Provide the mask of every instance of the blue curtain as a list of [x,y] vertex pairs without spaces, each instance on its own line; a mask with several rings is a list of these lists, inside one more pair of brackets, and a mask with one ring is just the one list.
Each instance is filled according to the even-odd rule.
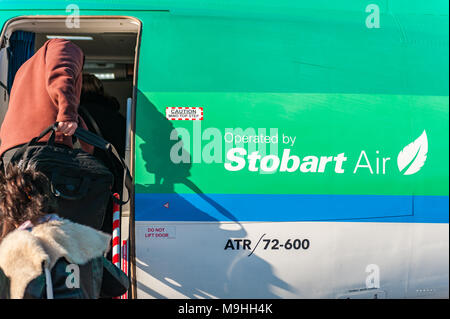
[[35,38],[35,33],[31,32],[19,31],[14,31],[9,40],[9,46],[7,49],[9,65],[8,72],[8,81],[7,85],[8,89],[8,92],[10,92],[13,82],[16,73],[22,64],[26,61],[34,54]]

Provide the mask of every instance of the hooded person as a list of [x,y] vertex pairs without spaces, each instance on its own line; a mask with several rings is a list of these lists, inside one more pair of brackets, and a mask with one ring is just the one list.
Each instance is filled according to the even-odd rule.
[[120,105],[116,98],[107,94],[106,93],[102,82],[94,74],[84,73],[83,76],[82,86],[79,109],[90,131],[96,132],[96,129],[84,114],[87,111],[94,121],[103,138],[114,145],[120,155],[124,158],[125,152],[126,118],[119,112]]
[[9,165],[6,173],[0,172],[0,214],[4,222],[0,242],[0,299],[91,299],[116,297],[125,293],[129,287],[129,280],[127,276],[104,257],[110,246],[110,235],[59,217],[57,203],[51,191],[47,177],[40,172],[30,169],[25,170]]
[[[43,130],[54,123],[59,122],[58,131],[55,137],[56,144],[72,148],[72,136],[78,126],[87,128],[84,122],[78,114],[78,110],[82,85],[82,71],[84,63],[84,55],[81,49],[73,43],[65,39],[56,38],[49,40],[29,59],[20,67],[15,76],[11,90],[8,108],[0,130],[0,152],[5,168],[17,148],[39,135]],[[93,154],[93,147],[85,143],[81,143],[83,150]],[[46,135],[40,142],[46,142],[50,135]]]

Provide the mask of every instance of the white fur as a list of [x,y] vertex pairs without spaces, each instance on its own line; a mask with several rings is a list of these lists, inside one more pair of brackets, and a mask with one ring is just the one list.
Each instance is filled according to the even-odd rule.
[[19,299],[23,297],[26,288],[30,281],[39,276],[43,270],[43,262],[51,269],[62,256],[70,263],[82,265],[94,258],[103,256],[109,249],[110,239],[110,235],[103,233],[92,228],[63,219],[59,221],[52,221],[41,224],[34,227],[31,232],[23,230],[16,230],[7,235],[0,244],[0,267],[10,280],[11,284],[10,294],[12,299]]

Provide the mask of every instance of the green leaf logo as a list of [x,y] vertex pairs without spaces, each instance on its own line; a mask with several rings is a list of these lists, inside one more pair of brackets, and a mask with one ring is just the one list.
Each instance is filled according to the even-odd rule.
[[425,130],[423,132],[416,140],[405,147],[403,149],[398,155],[397,162],[400,173],[401,171],[405,175],[411,175],[417,173],[421,169],[425,162],[427,158],[428,148],[428,143],[427,136]]

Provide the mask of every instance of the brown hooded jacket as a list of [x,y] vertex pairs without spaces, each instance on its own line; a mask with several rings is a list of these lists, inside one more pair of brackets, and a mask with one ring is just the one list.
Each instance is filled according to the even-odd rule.
[[[64,39],[51,39],[46,42],[35,54],[20,67],[16,74],[11,91],[8,109],[0,130],[0,155],[10,148],[26,143],[56,121],[60,122],[71,121],[78,122],[79,126],[86,128],[86,126],[77,112],[80,98],[82,83],[82,71],[84,60],[84,55],[81,49],[73,43]],[[72,138],[57,132],[55,142],[67,145],[72,147]],[[81,144],[85,151],[92,152],[93,148],[85,144]],[[49,134],[40,141],[47,141]]]

